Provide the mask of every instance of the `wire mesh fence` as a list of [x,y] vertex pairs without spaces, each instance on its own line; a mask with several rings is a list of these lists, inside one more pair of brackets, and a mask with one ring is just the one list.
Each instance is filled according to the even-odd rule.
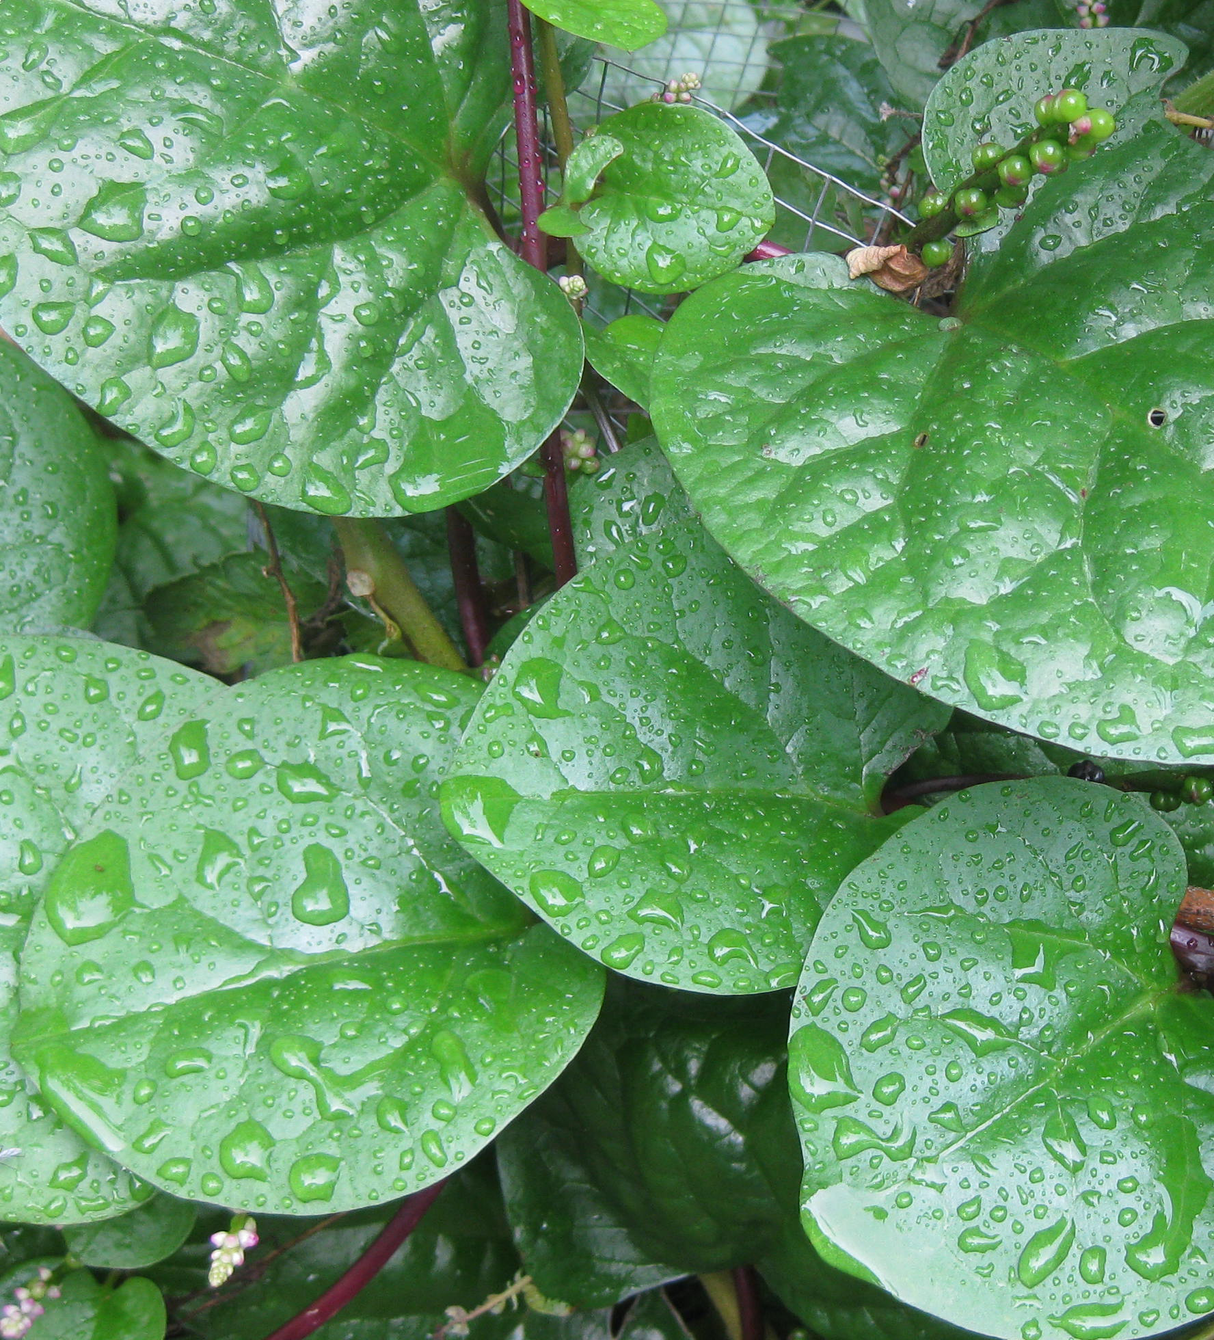
[[[775,42],[792,34],[808,12],[800,4],[760,6],[748,0],[667,0],[668,31],[665,37],[632,55],[601,48],[577,88],[569,93],[569,106],[576,133],[582,134],[615,112],[662,91],[670,81],[692,72],[703,85],[690,101],[728,123],[751,149],[773,183],[785,187],[776,193],[776,224],[772,234],[793,250],[840,250],[868,242],[884,232],[893,219],[907,221],[890,200],[870,194],[794,153],[755,127],[771,118],[753,114],[773,104],[780,66],[770,51]],[[491,200],[508,229],[518,220],[517,164],[512,131],[505,132],[489,179]],[[592,277],[587,314],[603,323],[630,312],[664,315],[662,300],[599,283]],[[550,128],[545,120],[543,132],[548,200],[559,193],[559,171]]]

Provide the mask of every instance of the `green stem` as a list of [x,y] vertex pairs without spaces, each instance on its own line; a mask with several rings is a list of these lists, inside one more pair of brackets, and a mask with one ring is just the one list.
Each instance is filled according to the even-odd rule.
[[743,1330],[740,1310],[732,1272],[725,1270],[698,1275],[698,1279],[705,1290],[714,1308],[719,1315],[730,1340],[743,1340]]
[[1214,115],[1214,71],[1194,81],[1171,100],[1175,111],[1185,114],[1200,116]]
[[[540,60],[552,131],[559,165],[563,178],[567,161],[574,148],[573,129],[568,107],[556,38],[556,31],[551,24],[537,17]],[[578,275],[582,273],[581,259],[571,239],[566,239],[566,251],[565,270],[568,275]]]
[[437,620],[412,579],[404,562],[378,520],[335,516],[334,523],[343,552],[348,579],[353,572],[363,573],[370,582],[370,594],[375,602],[400,629],[419,660],[435,666],[467,674],[472,673],[444,628]]

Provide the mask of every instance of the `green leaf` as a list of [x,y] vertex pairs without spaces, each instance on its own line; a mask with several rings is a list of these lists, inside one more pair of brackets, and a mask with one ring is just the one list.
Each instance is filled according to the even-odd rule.
[[818,926],[798,993],[790,1042],[790,1084],[805,1156],[804,1209],[810,1237],[903,1300],[984,1334],[1019,1340],[1028,1307],[1045,1340],[1100,1334],[1134,1340],[1214,1309],[1206,1261],[1214,1245],[1214,1211],[1202,1155],[1213,1135],[1214,1000],[1182,992],[1167,935],[1185,884],[1180,844],[1143,800],[1070,779],[1037,779],[963,791],[912,823],[848,877]]
[[[578,234],[578,249],[589,264],[614,283],[651,293],[683,292],[733,268],[769,231],[775,218],[772,192],[756,159],[736,133],[713,115],[693,106],[646,103],[606,119],[596,135],[581,142],[570,157],[567,172],[573,186],[557,207],[563,220],[565,206],[578,205],[577,220],[587,231]],[[539,220],[546,230],[563,236],[568,225],[551,226],[550,211]],[[596,176],[599,186],[590,194]]]
[[[1203,471],[1211,427],[1211,371],[1199,350],[1212,329],[1207,291],[1194,277],[1214,258],[1209,157],[1168,127],[1150,128],[1038,194],[995,255],[974,268],[952,321],[942,322],[848,278],[834,258],[786,259],[723,278],[681,304],[667,329],[654,373],[654,423],[663,447],[710,532],[773,594],[832,638],[934,696],[1017,730],[1112,756],[1173,762],[1214,757],[1214,664],[1209,651],[1205,576],[1214,551],[1214,511]],[[1162,408],[1166,423],[1151,427],[1151,409]]]
[[903,108],[912,112],[924,104],[948,62],[946,58],[963,41],[970,22],[981,19],[977,32],[977,42],[1030,28],[1045,28],[1059,21],[1059,11],[1055,0],[1020,0],[1014,5],[989,11],[981,0],[887,0],[864,0],[864,17],[870,39]]
[[[1019,33],[1012,39],[986,43],[949,68],[928,97],[923,124],[923,150],[932,180],[941,191],[950,191],[973,171],[970,153],[976,143],[992,139],[1009,147],[1038,127],[1032,110],[1037,98],[1067,86],[1089,94],[1090,104],[1107,108],[1117,116],[1118,129],[1108,148],[1134,137],[1158,111],[1157,90],[1162,82],[1185,63],[1185,43],[1152,30],[1110,27],[1085,31],[1043,30]],[[1089,166],[1079,165],[1076,172],[1089,172]]]
[[[328,1340],[424,1340],[447,1320],[443,1309],[454,1304],[471,1310],[490,1294],[506,1289],[519,1267],[491,1158],[477,1160],[455,1174],[407,1240],[369,1284],[317,1336]],[[256,1216],[260,1243],[248,1258],[251,1265],[288,1246],[268,1263],[256,1289],[249,1289],[237,1277],[205,1311],[188,1301],[179,1314],[194,1333],[215,1340],[263,1340],[334,1283],[362,1255],[400,1206],[394,1204],[356,1212],[300,1241],[301,1234],[317,1223],[296,1217]],[[205,1289],[211,1243],[201,1233],[173,1259],[152,1273],[166,1293],[188,1294]],[[503,1336],[516,1321],[511,1315],[501,1318],[485,1317],[472,1324],[472,1337]]]
[[600,1306],[686,1273],[723,1269],[755,1260],[775,1238],[781,1211],[796,1224],[796,1138],[783,1081],[788,1003],[784,994],[743,1001],[713,1001],[613,979],[600,1021],[567,1073],[497,1142],[507,1208],[525,1265],[542,1291],[582,1306]]
[[459,509],[481,535],[506,548],[526,552],[550,572],[555,567],[543,493],[528,491],[516,476],[515,480],[500,482],[484,492],[459,504]]
[[119,519],[117,546],[109,583],[91,630],[106,640],[144,648],[149,633],[142,609],[143,601],[156,588],[194,572],[244,547],[248,539],[249,504],[241,495],[215,486],[192,472],[178,468],[140,444],[125,440],[108,441],[110,477],[118,493]]
[[191,671],[120,648],[85,639],[8,638],[0,641],[0,790],[5,820],[0,826],[1,952],[6,968],[0,999],[0,1145],[10,1152],[0,1163],[0,1201],[7,1216],[39,1223],[79,1223],[118,1215],[146,1200],[152,1191],[80,1139],[33,1090],[27,1075],[9,1057],[9,1039],[16,1017],[16,960],[32,914],[72,834],[87,828],[95,809],[134,767],[144,745],[163,731],[178,730],[211,691],[211,682]]
[[0,340],[0,567],[0,616],[9,630],[89,625],[99,606],[114,555],[117,523],[114,496],[94,433],[63,390],[6,341]]
[[167,1321],[164,1301],[158,1288],[147,1279],[136,1277],[128,1279],[115,1289],[104,1289],[86,1269],[69,1273],[59,1286],[61,1297],[44,1301],[45,1311],[35,1322],[40,1340],[163,1340]]
[[[62,0],[27,0],[0,20],[0,257],[0,324],[68,388],[175,462],[221,484],[285,506],[333,514],[386,515],[434,509],[484,488],[523,460],[559,422],[578,384],[582,360],[576,317],[556,285],[512,255],[471,200],[501,126],[500,110],[509,93],[509,51],[499,5],[453,0],[437,25],[421,0],[371,0],[351,22],[304,25],[265,6],[198,9],[166,26],[158,17],[111,16]],[[530,331],[525,350],[512,332]]]
[[133,1270],[149,1266],[171,1255],[179,1249],[189,1236],[195,1222],[195,1207],[189,1203],[158,1193],[143,1205],[121,1216],[96,1224],[64,1229],[64,1235],[68,1252],[83,1265],[105,1269]]
[[500,1138],[498,1150],[507,1204],[524,1262],[543,1290],[592,1307],[677,1274],[729,1268],[753,1262],[780,1296],[823,1340],[958,1340],[962,1334],[823,1263],[800,1226],[798,1187],[800,1160],[786,1083],[787,996],[709,1001],[613,978],[600,1020],[567,1073]]
[[1165,813],[1160,816],[1172,829],[1181,843],[1186,857],[1189,883],[1205,888],[1214,888],[1214,806],[1204,805],[1182,804],[1179,809]]
[[[268,554],[261,550],[233,554],[190,575],[155,589],[142,606],[149,626],[147,648],[156,654],[193,664],[214,675],[232,675],[247,666],[252,676],[292,661],[289,625],[281,587],[274,577],[265,575]],[[289,565],[283,572],[299,605],[299,616],[303,620],[323,606],[327,589]]]
[[871,45],[840,36],[801,36],[778,43],[770,50],[783,69],[773,104],[747,113],[742,120],[748,127],[797,157],[838,177],[859,190],[875,193],[881,186],[882,160],[896,152],[908,138],[908,124],[902,117],[881,118],[881,104],[893,104],[897,99]]
[[661,37],[667,30],[666,14],[654,0],[527,0],[527,9],[557,27],[586,39],[633,51]]
[[944,718],[936,706],[846,654],[759,593],[698,528],[689,522],[649,535],[599,559],[554,595],[517,639],[481,701],[442,788],[443,817],[471,853],[572,942],[618,971],[688,989],[728,994],[764,991],[788,985],[822,906],[845,873],[901,822],[870,813],[887,773]]
[[[74,1128],[169,1193],[259,1212],[338,1210],[403,1195],[446,1174],[483,1145],[563,1068],[593,1021],[601,994],[602,973],[540,926],[450,839],[440,825],[434,793],[479,690],[472,680],[417,663],[350,658],[288,666],[232,690],[213,683],[200,700],[193,686],[189,717],[153,735],[58,864],[32,922],[22,958],[20,1054],[47,1099]],[[110,693],[125,692],[130,670],[109,676]]]
[[583,566],[598,556],[617,552],[640,538],[694,520],[690,505],[654,438],[648,437],[626,444],[620,451],[603,457],[603,467],[594,475],[577,477],[569,491],[570,509],[579,561]]
[[583,330],[587,359],[595,370],[631,400],[643,408],[648,407],[650,396],[649,384],[652,367],[664,324],[655,318],[638,313],[629,313],[611,322],[602,331],[585,324]]

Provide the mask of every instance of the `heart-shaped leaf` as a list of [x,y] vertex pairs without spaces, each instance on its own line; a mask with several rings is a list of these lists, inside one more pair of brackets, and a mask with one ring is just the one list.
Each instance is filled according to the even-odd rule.
[[[151,738],[57,866],[35,914],[22,958],[19,1055],[57,1111],[90,1139],[170,1193],[261,1211],[335,1210],[393,1198],[440,1178],[482,1145],[564,1067],[594,1020],[602,987],[602,972],[540,926],[446,835],[438,818],[435,791],[478,691],[470,679],[412,662],[349,658],[287,666],[239,688],[194,693],[188,718]],[[107,681],[113,695],[139,672],[122,666]],[[41,659],[53,665],[58,647],[47,641]]]
[[1214,554],[1214,502],[1206,479],[1208,442],[1214,427],[1214,376],[1199,349],[1214,330],[1214,308],[1201,275],[1214,258],[1210,157],[1164,125],[1104,154],[1038,194],[997,253],[975,269],[952,319],[942,322],[848,278],[835,258],[784,259],[723,278],[681,304],[668,327],[654,372],[654,422],[664,449],[709,530],[758,581],[828,635],[926,692],[1023,732],[1114,756],[1172,762],[1214,756],[1214,673],[1205,577]]
[[65,392],[11,345],[0,339],[0,568],[0,616],[8,629],[89,626],[101,602],[114,554],[117,528],[114,495],[94,433]]
[[653,317],[638,313],[629,313],[611,322],[600,331],[586,324],[584,332],[587,359],[595,370],[642,408],[647,408],[650,397],[650,379],[653,362],[661,337],[663,323]]
[[174,732],[188,720],[212,690],[212,682],[191,671],[129,651],[86,639],[8,638],[0,641],[0,842],[0,890],[3,894],[0,953],[6,966],[0,1000],[0,1157],[0,1204],[9,1218],[45,1223],[85,1222],[121,1213],[146,1200],[152,1191],[81,1140],[32,1088],[26,1075],[9,1057],[10,1034],[16,1018],[16,961],[33,911],[72,836],[87,829],[97,804],[133,769],[144,745],[165,731]]
[[923,121],[923,151],[932,180],[940,190],[950,191],[973,171],[970,153],[977,142],[992,139],[1009,147],[1038,126],[1032,110],[1037,99],[1066,86],[1086,93],[1092,106],[1102,106],[1116,114],[1118,143],[1134,136],[1158,110],[1157,89],[1166,78],[1185,63],[1186,44],[1156,31],[1110,27],[1085,31],[1037,30],[985,43],[948,69],[928,98]]
[[832,1257],[914,1305],[984,1334],[1021,1340],[1028,1320],[1045,1340],[1101,1335],[1133,1340],[1214,1310],[1208,1261],[1214,1249],[1214,1208],[1203,1158],[1214,1136],[1214,1000],[1181,992],[1167,937],[1185,882],[1179,842],[1142,799],[1076,780],[1052,778],[987,786],[959,794],[913,822],[847,878],[818,926],[797,996],[790,1045],[790,1083],[805,1155],[804,1208],[810,1236]]
[[565,31],[595,42],[599,42],[632,51],[660,37],[666,32],[667,22],[665,13],[655,0],[527,0],[527,8],[541,18]]
[[944,722],[938,707],[851,657],[761,594],[694,523],[684,522],[605,554],[555,595],[522,632],[482,699],[442,789],[444,819],[472,854],[572,942],[620,972],[694,990],[746,994],[790,984],[820,910],[846,872],[899,823],[872,813],[886,775],[922,737]]
[[269,7],[149,7],[113,15],[60,0],[23,0],[0,17],[0,324],[70,389],[171,459],[225,485],[289,507],[369,516],[428,510],[477,492],[521,462],[559,421],[578,383],[583,358],[576,318],[557,286],[512,255],[470,200],[494,140],[509,84],[509,54],[500,7],[485,0],[454,0],[437,21],[422,0],[374,0],[353,17],[319,16],[314,24]]
[[541,215],[540,227],[555,236],[576,236],[578,250],[593,267],[612,282],[648,293],[683,292],[735,267],[772,227],[775,217],[773,193],[759,164],[740,137],[719,119],[699,107],[648,102],[607,118],[595,135],[582,141],[570,156],[566,170],[568,189],[557,206]]
[[133,1270],[150,1266],[176,1252],[188,1238],[195,1223],[196,1211],[192,1204],[164,1194],[156,1194],[144,1204],[130,1212],[102,1222],[65,1229],[64,1234],[67,1251],[83,1265],[103,1269]]
[[691,508],[667,461],[651,436],[629,443],[615,453],[603,457],[603,465],[597,473],[577,479],[568,493],[579,561],[583,566],[600,555],[613,553],[637,539],[694,519]]

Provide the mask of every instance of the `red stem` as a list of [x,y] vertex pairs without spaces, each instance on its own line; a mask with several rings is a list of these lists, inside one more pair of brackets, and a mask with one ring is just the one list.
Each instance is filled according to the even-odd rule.
[[305,1340],[349,1303],[374,1278],[410,1235],[445,1185],[445,1181],[430,1186],[405,1199],[400,1208],[359,1260],[312,1304],[270,1335],[266,1340]]
[[766,241],[762,241],[753,250],[744,257],[744,261],[754,261],[772,259],[791,254],[789,249],[777,243]]
[[739,1317],[743,1340],[763,1340],[765,1332],[764,1321],[758,1292],[756,1275],[753,1267],[746,1266],[733,1269],[732,1274],[739,1311]]
[[467,649],[469,665],[476,667],[483,663],[489,639],[487,614],[476,554],[476,536],[471,524],[453,506],[446,508],[447,533],[449,557],[458,609]]
[[[546,244],[536,222],[544,206],[544,166],[539,129],[538,106],[529,14],[520,0],[507,0],[508,29],[511,53],[514,116],[518,155],[522,232],[519,251],[524,260],[542,272],[546,272]],[[560,586],[576,575],[577,567],[567,495],[564,460],[558,428],[541,447],[541,457],[545,470],[544,491],[554,555],[556,581]]]

